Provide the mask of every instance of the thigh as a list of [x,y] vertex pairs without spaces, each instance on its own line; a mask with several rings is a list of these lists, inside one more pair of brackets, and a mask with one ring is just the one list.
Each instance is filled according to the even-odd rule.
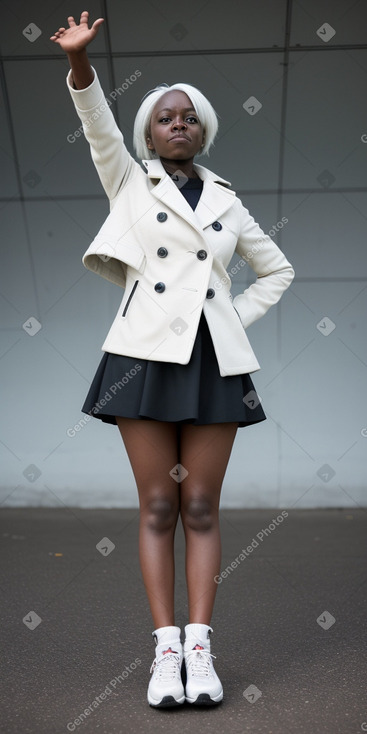
[[144,499],[148,500],[176,493],[178,498],[178,484],[174,477],[176,476],[174,469],[178,463],[178,432],[176,424],[169,422],[116,417],[116,421],[127,452],[136,482],[141,505]]
[[[238,427],[238,422],[221,423],[206,425],[183,424],[181,428],[180,449],[180,463],[188,473],[180,484],[181,501],[190,500],[195,497],[210,499],[212,504],[218,507],[221,488]],[[186,473],[181,469],[183,475]]]

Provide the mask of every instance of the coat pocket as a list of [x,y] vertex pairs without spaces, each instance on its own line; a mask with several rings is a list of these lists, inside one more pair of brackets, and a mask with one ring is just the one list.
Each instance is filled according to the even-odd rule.
[[135,291],[138,284],[139,280],[136,280],[130,293],[125,305],[122,315],[122,317],[125,317]]

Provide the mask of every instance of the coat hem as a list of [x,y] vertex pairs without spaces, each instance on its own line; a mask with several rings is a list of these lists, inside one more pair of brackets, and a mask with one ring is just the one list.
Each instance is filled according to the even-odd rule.
[[[157,362],[155,361],[185,365],[186,365],[190,362],[191,354],[187,360],[183,361],[178,359],[174,360],[172,358],[172,354],[160,354],[158,359],[154,359],[145,353],[139,353],[139,350],[134,350],[134,354],[130,353],[128,349],[123,352],[119,352],[112,348],[102,345],[101,351],[122,356],[127,356],[136,359],[140,359]],[[242,365],[234,368],[221,368],[217,361],[220,374],[222,377],[242,374],[246,374],[260,370],[261,368],[257,362],[250,365]]]

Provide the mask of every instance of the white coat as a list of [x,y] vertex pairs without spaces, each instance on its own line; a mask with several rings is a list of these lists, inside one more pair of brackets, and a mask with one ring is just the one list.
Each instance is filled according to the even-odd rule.
[[[202,310],[207,320],[221,376],[259,371],[260,366],[249,342],[245,329],[262,316],[277,302],[294,278],[294,270],[278,246],[265,234],[230,188],[230,183],[202,166],[193,165],[204,184],[199,202],[194,212],[158,159],[143,161],[146,173],[126,149],[123,139],[102,89],[96,71],[92,66],[95,77],[90,86],[82,90],[75,90],[70,83],[71,70],[67,75],[66,82],[91,150],[91,155],[103,187],[110,201],[110,213],[82,258],[83,266],[125,289],[121,303],[101,350],[142,359],[187,364],[190,359]],[[233,299],[231,292],[231,280],[226,270],[234,253],[239,255],[238,270],[248,262],[257,275],[256,281]]]

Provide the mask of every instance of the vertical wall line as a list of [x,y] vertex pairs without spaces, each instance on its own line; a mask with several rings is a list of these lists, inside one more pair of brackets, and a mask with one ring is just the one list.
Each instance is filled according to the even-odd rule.
[[[287,0],[285,26],[284,48],[283,61],[283,73],[281,97],[281,108],[280,131],[279,152],[277,210],[277,221],[280,221],[283,214],[283,194],[284,172],[284,159],[287,107],[288,87],[289,50],[290,43],[292,8],[292,0]],[[281,427],[277,426],[277,452],[278,456],[277,469],[277,507],[279,507],[282,487],[283,451]],[[277,359],[280,363],[282,356],[282,309],[280,300],[276,310],[276,332],[277,336],[276,341]],[[280,248],[282,247],[282,230],[278,230],[277,243]],[[281,388],[282,378],[279,379],[279,389]],[[281,402],[281,395],[280,400],[278,404]]]

